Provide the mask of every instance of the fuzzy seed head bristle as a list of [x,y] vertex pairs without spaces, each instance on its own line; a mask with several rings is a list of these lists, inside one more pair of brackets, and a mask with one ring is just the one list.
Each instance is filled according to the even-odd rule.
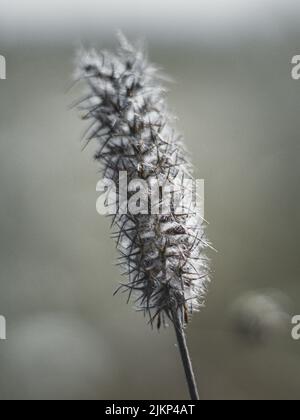
[[[121,171],[127,171],[128,181],[140,179],[146,182],[150,190],[154,180],[160,184],[171,183],[175,190],[183,192],[183,181],[185,177],[192,178],[192,166],[181,137],[174,128],[174,119],[168,111],[165,97],[166,91],[162,84],[163,80],[155,66],[148,63],[143,48],[135,47],[128,42],[123,35],[119,35],[119,46],[116,53],[89,51],[81,51],[79,55],[76,78],[86,81],[86,93],[79,106],[83,119],[91,121],[85,137],[87,143],[95,139],[99,147],[94,159],[100,162],[104,177],[110,179],[119,187],[119,175]],[[138,309],[148,315],[152,326],[156,321],[158,328],[172,317],[174,309],[179,312],[185,326],[191,314],[203,305],[209,279],[209,263],[205,253],[209,245],[205,235],[205,227],[201,218],[192,209],[187,208],[179,215],[173,209],[167,214],[119,214],[113,215],[114,234],[120,254],[119,262],[126,280],[119,288],[127,291]]]

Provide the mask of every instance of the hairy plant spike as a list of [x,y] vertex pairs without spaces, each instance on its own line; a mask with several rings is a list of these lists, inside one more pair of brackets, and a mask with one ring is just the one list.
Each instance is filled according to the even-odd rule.
[[[119,188],[119,171],[127,171],[128,180],[141,179],[147,183],[150,191],[154,181],[158,181],[161,186],[171,182],[175,191],[185,195],[183,179],[192,177],[192,167],[181,138],[174,129],[174,119],[168,111],[165,99],[165,90],[161,83],[163,79],[159,74],[156,68],[148,63],[143,48],[132,46],[123,36],[119,35],[119,48],[115,54],[104,51],[99,54],[94,50],[80,53],[78,63],[77,76],[86,81],[87,91],[78,108],[83,112],[83,119],[92,120],[85,136],[87,145],[94,138],[100,146],[94,157],[101,165],[104,176],[114,181]],[[209,277],[208,261],[204,253],[209,245],[205,237],[203,222],[196,213],[187,206],[179,215],[172,208],[168,214],[115,214],[113,218],[114,234],[120,254],[120,266],[125,270],[122,274],[127,277],[127,282],[121,284],[118,290],[129,291],[129,299],[133,297],[138,310],[149,316],[151,325],[157,322],[157,328],[166,323],[167,318],[174,322],[174,313],[179,314],[182,325],[186,325],[191,314],[203,304]]]

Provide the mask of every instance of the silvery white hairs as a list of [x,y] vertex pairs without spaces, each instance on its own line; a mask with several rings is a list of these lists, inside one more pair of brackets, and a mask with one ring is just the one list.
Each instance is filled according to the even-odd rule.
[[[113,217],[112,224],[120,255],[120,264],[124,270],[126,281],[118,288],[129,292],[129,298],[133,297],[136,307],[148,315],[152,326],[156,321],[158,328],[169,319],[174,322],[174,313],[180,315],[182,325],[186,325],[191,314],[203,304],[209,279],[209,264],[205,252],[209,245],[205,235],[205,226],[200,216],[186,198],[190,197],[191,191],[186,186],[186,179],[192,179],[192,168],[189,157],[183,145],[182,138],[174,129],[174,119],[168,111],[165,98],[165,90],[161,83],[163,79],[156,68],[148,62],[142,47],[131,45],[121,34],[117,53],[89,51],[80,51],[76,76],[86,82],[86,95],[82,98],[79,108],[83,113],[83,119],[92,121],[86,135],[87,142],[95,138],[99,146],[95,159],[100,162],[104,177],[113,181],[120,190],[120,172],[127,173],[128,183],[133,180],[140,180],[147,184],[151,193],[152,203],[148,211],[137,213],[120,211],[122,205],[119,201],[117,213]],[[161,193],[167,184],[172,186],[170,211],[153,211],[154,207],[161,210],[164,205]],[[178,196],[185,203],[180,212],[177,207]],[[134,192],[129,192],[126,198],[130,198]],[[158,183],[159,191],[153,192]],[[153,206],[153,196],[156,200]]]

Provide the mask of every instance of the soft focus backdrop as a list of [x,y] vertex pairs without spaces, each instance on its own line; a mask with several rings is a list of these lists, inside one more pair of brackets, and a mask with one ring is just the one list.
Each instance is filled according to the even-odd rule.
[[105,48],[115,45],[115,29],[121,27],[130,38],[146,37],[150,57],[177,81],[170,86],[169,104],[179,118],[178,127],[184,134],[195,165],[196,177],[205,179],[206,191],[205,211],[209,224],[208,233],[219,253],[211,253],[214,273],[206,308],[195,316],[188,330],[188,336],[202,399],[300,399],[300,343],[291,339],[291,316],[300,312],[299,216],[300,212],[299,185],[300,82],[291,78],[291,58],[300,52],[299,1],[278,0],[274,1],[215,0],[175,2],[145,1],[61,1],[10,0],[2,4],[0,22],[0,53],[7,58],[7,81],[0,80],[0,314],[7,317],[7,341],[0,341],[0,399],[187,399],[186,387],[172,329],[153,332],[141,315],[135,313],[122,295],[112,297],[121,276],[114,264],[116,255],[114,243],[109,238],[109,222],[95,213],[97,166],[92,162],[93,147],[82,153],[80,139],[85,126],[68,107],[81,91],[77,88],[68,92],[72,76],[75,51],[79,42]]

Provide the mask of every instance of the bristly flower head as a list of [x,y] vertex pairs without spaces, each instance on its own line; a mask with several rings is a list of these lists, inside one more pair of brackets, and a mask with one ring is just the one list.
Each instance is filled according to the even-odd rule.
[[[187,194],[183,188],[185,177],[192,178],[192,168],[181,138],[174,129],[174,118],[168,113],[165,97],[166,92],[161,84],[162,78],[155,67],[148,63],[143,48],[133,46],[120,34],[119,48],[115,54],[103,50],[99,55],[96,51],[80,52],[77,76],[87,82],[87,95],[81,100],[80,110],[84,112],[83,119],[92,120],[86,135],[87,142],[95,138],[100,147],[94,157],[101,163],[104,176],[119,186],[119,172],[127,172],[128,182],[139,178],[147,183],[150,191],[154,180],[162,187],[168,182],[172,184],[174,190]],[[127,281],[119,288],[129,292],[129,298],[132,296],[138,309],[149,315],[151,324],[157,320],[158,329],[168,318],[172,320],[174,311],[179,312],[184,326],[188,321],[189,315],[203,304],[208,280],[208,261],[204,252],[209,245],[205,237],[203,221],[193,210],[187,207],[179,214],[172,205],[168,214],[133,214],[129,211],[125,214],[119,210],[113,218],[113,224],[121,261]]]

